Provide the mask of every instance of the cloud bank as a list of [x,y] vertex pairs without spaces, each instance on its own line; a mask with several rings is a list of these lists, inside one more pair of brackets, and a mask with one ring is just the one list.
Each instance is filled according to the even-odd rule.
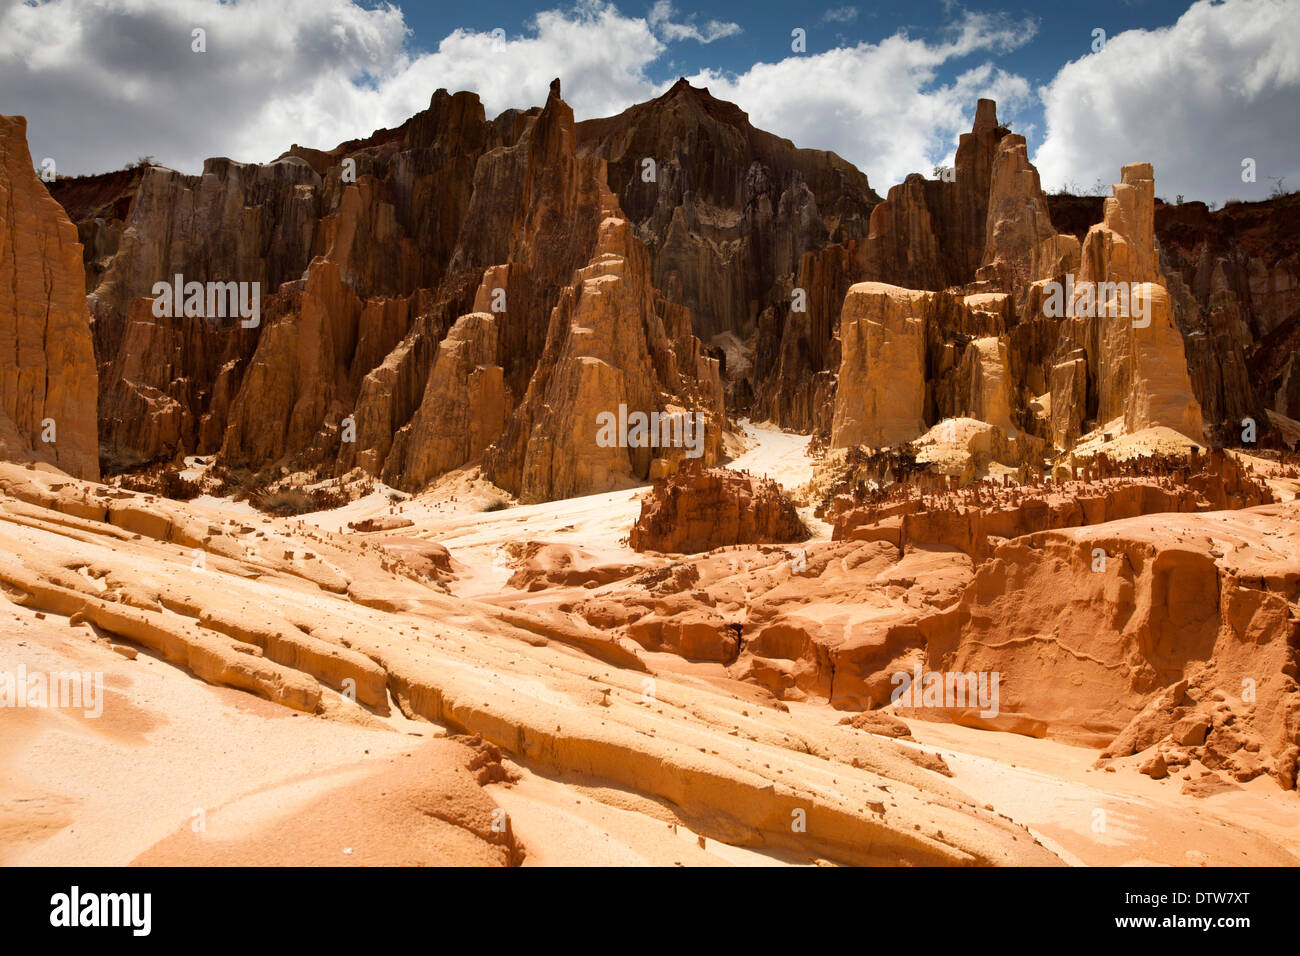
[[[1034,157],[1045,186],[1073,183],[1081,190],[1118,181],[1121,164],[1147,160],[1155,165],[1157,194],[1172,201],[1177,195],[1220,202],[1230,198],[1264,199],[1282,177],[1288,190],[1300,187],[1300,53],[1295,32],[1300,20],[1300,0],[1198,0],[1172,26],[1154,31],[1129,31],[1110,38],[1102,50],[1065,65],[1042,91],[1048,132]],[[1256,160],[1257,183],[1242,182],[1242,161],[1248,158]]]
[[[680,15],[669,0],[658,0],[645,16],[629,16],[603,0],[539,12],[519,34],[455,29],[427,53],[414,53],[401,9],[342,0],[55,0],[0,0],[0,112],[26,114],[35,157],[54,157],[62,174],[116,169],[144,153],[185,172],[197,172],[208,155],[265,162],[295,142],[324,148],[401,122],[425,106],[436,88],[475,90],[489,113],[541,104],[555,75],[579,119],[612,114],[663,92],[675,77],[664,76],[677,44],[709,44],[741,34],[737,24]],[[1111,183],[1124,161],[1152,160],[1162,196],[1261,198],[1279,176],[1300,187],[1300,125],[1295,122],[1300,60],[1290,29],[1300,17],[1300,0],[1199,0],[1170,28],[1117,34],[1102,51],[1065,65],[1040,92],[997,60],[1033,39],[1036,23],[951,7],[947,30],[929,40],[898,33],[879,41],[795,54],[733,72],[705,70],[689,78],[747,111],[755,124],[806,146],[833,150],[865,170],[880,192],[909,174],[952,159],[957,137],[970,126],[977,97],[992,96],[1016,130],[1030,131],[1020,117],[1043,97],[1048,131],[1036,157],[1046,185]],[[1256,158],[1260,184],[1240,183],[1240,161]],[[822,14],[832,22],[847,22],[854,7],[841,7]],[[193,52],[192,31],[206,30],[206,53]]]

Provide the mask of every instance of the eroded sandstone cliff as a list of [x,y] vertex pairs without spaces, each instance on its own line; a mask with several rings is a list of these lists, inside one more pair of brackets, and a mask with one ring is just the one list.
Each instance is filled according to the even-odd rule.
[[1090,228],[1081,246],[1073,235],[1055,233],[1035,169],[1026,160],[1023,138],[1009,134],[1001,139],[989,179],[982,261],[966,284],[930,291],[863,282],[849,288],[837,330],[841,355],[829,438],[831,447],[895,445],[911,441],[942,421],[965,416],[994,424],[1010,438],[1022,432],[1057,451],[1068,451],[1084,433],[1101,428],[1132,433],[1155,427],[1171,428],[1195,444],[1205,440],[1201,414],[1188,371],[1187,350],[1173,315],[1154,232],[1154,178],[1150,164],[1126,165],[1099,222]]
[[99,479],[94,420],[96,375],[84,288],[82,251],[75,228],[36,175],[26,141],[26,119],[0,115],[0,356],[0,459],[46,461],[79,478]]
[[[1126,429],[1161,423],[1199,438],[1198,406],[1214,440],[1239,442],[1244,416],[1255,420],[1262,442],[1278,442],[1272,417],[1300,413],[1294,351],[1295,249],[1285,230],[1287,199],[1218,211],[1160,205],[1151,186],[1120,182],[1113,214],[1097,200],[1045,196],[1022,139],[999,124],[992,101],[980,100],[950,175],[932,180],[912,175],[881,202],[860,172],[831,153],[802,149],[753,127],[743,112],[682,80],[661,97],[613,117],[577,123],[555,89],[544,106],[487,119],[474,94],[436,92],[427,109],[400,126],[325,150],[296,146],[265,167],[212,159],[197,178],[153,166],[50,184],[79,226],[100,377],[100,442],[110,471],[187,452],[217,453],[226,464],[258,470],[282,464],[336,475],[356,466],[410,490],[483,453],[500,437],[496,471],[511,489],[522,487],[522,419],[515,414],[541,367],[555,310],[578,271],[594,260],[607,186],[648,260],[646,274],[665,328],[684,318],[689,335],[668,334],[687,392],[713,391],[705,357],[715,360],[728,408],[831,440],[845,354],[840,314],[855,282],[882,282],[939,296],[925,328],[923,426],[967,415],[1066,449],[1087,432],[1121,418]],[[1124,332],[1095,320],[1063,323],[1043,315],[1043,283],[1071,274],[1081,282],[1152,281],[1150,327]],[[259,282],[264,300],[261,328],[149,313],[152,283],[178,274],[188,281]],[[436,401],[448,382],[500,368],[501,384],[475,400],[494,421],[503,405],[506,425],[479,424],[477,438],[449,443]],[[435,371],[444,340],[463,315],[492,314],[496,353],[468,369]],[[1133,230],[1132,262],[1110,266],[1113,239]],[[302,332],[319,327],[330,332],[301,350]],[[303,389],[293,383],[305,368],[322,380]]]
[[831,243],[865,235],[872,209],[880,202],[863,173],[833,153],[803,148],[753,127],[744,111],[681,79],[661,97],[632,107],[616,116],[579,123],[580,153],[607,159],[609,185],[650,253],[653,282],[669,301],[691,309],[696,333],[707,341],[723,331],[751,334],[761,311],[788,298],[788,283],[804,256]]
[[[566,493],[568,483],[525,479],[518,436],[531,430],[531,407],[511,417],[532,390],[542,395],[558,355],[541,364],[550,320],[578,269],[592,262],[603,220],[621,215],[606,185],[606,163],[597,156],[577,154],[577,128],[556,82],[544,107],[487,120],[476,95],[437,91],[428,109],[401,126],[326,152],[296,146],[265,167],[211,159],[197,178],[152,166],[140,172],[113,254],[90,298],[103,381],[99,404],[102,451],[114,469],[186,453],[215,454],[221,465],[259,470],[275,465],[333,475],[357,467],[411,490],[477,457],[501,438],[494,472],[506,488],[542,497]],[[700,407],[711,415],[708,454],[716,459],[724,420],[718,365],[692,336],[690,313],[655,302],[644,252],[630,235],[628,294],[588,320],[623,362],[645,410]],[[172,313],[154,307],[153,284],[180,275],[184,282],[258,284],[261,316],[253,322]],[[554,469],[580,471],[585,447],[559,446]],[[88,215],[103,213],[102,197],[83,183],[77,196]],[[648,475],[647,460],[609,476]],[[445,400],[468,389],[473,393],[464,404]],[[609,403],[599,388],[592,408]]]

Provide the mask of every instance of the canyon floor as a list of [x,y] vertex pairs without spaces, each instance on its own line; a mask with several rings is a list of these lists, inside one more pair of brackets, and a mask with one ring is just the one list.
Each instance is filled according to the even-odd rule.
[[[103,673],[102,716],[65,708],[8,709],[0,742],[0,864],[619,865],[1015,864],[1026,865],[1295,865],[1300,862],[1300,802],[1267,774],[1208,797],[1184,792],[1185,782],[1207,772],[1196,763],[1159,781],[1135,772],[1136,755],[1097,767],[1098,748],[907,717],[909,740],[844,725],[845,713],[816,698],[783,701],[718,664],[647,649],[558,612],[568,591],[595,594],[620,582],[571,584],[518,549],[520,541],[553,545],[531,556],[577,555],[581,567],[663,566],[625,543],[647,488],[483,512],[497,492],[466,469],[416,497],[393,503],[382,489],[339,510],[276,520],[216,498],[183,503],[106,488],[38,469],[0,464],[0,668]],[[730,465],[795,488],[813,476],[805,437],[745,423],[749,448]],[[401,528],[362,533],[347,524],[396,517]],[[814,547],[830,528],[810,519]]]

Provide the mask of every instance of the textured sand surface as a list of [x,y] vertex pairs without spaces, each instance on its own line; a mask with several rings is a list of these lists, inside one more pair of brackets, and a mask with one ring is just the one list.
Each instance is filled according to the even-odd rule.
[[[505,545],[530,539],[585,553],[590,563],[664,565],[630,550],[625,541],[642,489],[483,513],[478,479],[461,472],[427,495],[392,506],[381,494],[337,512],[295,520],[234,517],[220,509],[135,496],[107,499],[98,488],[15,466],[0,466],[2,567],[8,601],[0,606],[0,671],[73,669],[104,674],[104,715],[89,719],[69,709],[6,709],[0,713],[0,859],[7,863],[301,863],[770,865],[791,863],[1296,864],[1296,798],[1263,776],[1234,791],[1202,799],[1138,774],[1124,757],[1114,773],[1093,767],[1097,749],[907,717],[915,740],[896,740],[841,725],[844,714],[815,696],[783,703],[720,663],[694,662],[592,628],[554,609],[575,586],[524,592],[507,584],[522,564]],[[392,508],[414,521],[395,535],[439,541],[451,550],[456,574],[445,587],[413,577],[376,545],[388,534],[336,534],[333,529]],[[803,474],[798,444],[772,429],[755,429],[749,469],[799,481]],[[801,613],[834,617],[833,604],[819,612],[805,600]],[[364,705],[344,699],[349,677]]]

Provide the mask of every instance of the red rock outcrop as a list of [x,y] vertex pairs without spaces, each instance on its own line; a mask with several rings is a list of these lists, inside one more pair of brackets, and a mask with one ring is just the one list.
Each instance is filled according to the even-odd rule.
[[937,290],[972,282],[977,269],[984,263],[993,173],[1001,141],[1009,132],[997,122],[995,102],[982,98],[977,105],[972,131],[961,136],[956,154],[952,181],[928,180],[916,173],[891,189],[886,201],[872,211],[870,235],[867,240],[866,274],[862,278],[922,290]]
[[[1153,291],[1153,324],[1125,344],[1087,324],[1067,333],[1041,315],[1042,296],[1031,284],[1075,267],[1075,242],[1101,207],[1044,196],[1021,139],[998,125],[992,101],[980,101],[949,178],[911,177],[880,203],[862,175],[832,154],[801,149],[753,128],[741,111],[682,81],[662,97],[609,118],[576,124],[556,90],[545,106],[486,120],[476,96],[438,91],[427,109],[401,126],[324,151],[295,146],[267,167],[211,159],[199,178],[151,167],[53,184],[82,232],[101,385],[100,424],[115,468],[176,453],[228,451],[232,461],[255,468],[282,461],[338,474],[356,466],[412,488],[460,457],[479,454],[481,439],[452,454],[421,449],[425,399],[441,341],[473,304],[486,270],[501,267],[505,309],[494,314],[499,366],[509,414],[526,393],[545,349],[551,314],[576,270],[592,260],[602,209],[596,179],[610,186],[649,257],[649,283],[663,298],[664,325],[680,306],[694,335],[733,334],[748,343],[754,361],[721,384],[736,408],[830,439],[843,349],[839,316],[850,285],[869,280],[928,292],[1004,299],[943,306],[926,333],[924,425],[954,416],[995,417],[1005,432],[1024,431],[1064,448],[1123,406],[1127,429],[1158,422],[1198,435],[1192,402],[1209,403],[1217,438],[1236,415],[1251,411],[1272,442],[1265,410],[1294,414],[1300,379],[1288,363],[1290,274],[1286,256],[1224,259],[1222,231],[1203,245],[1208,263],[1190,259],[1204,224],[1189,213],[1170,223],[1179,275],[1163,282],[1147,207],[1150,182],[1115,201],[1079,270],[1080,280],[1122,281],[1130,266],[1110,266],[1112,237],[1132,234],[1135,274],[1168,286],[1167,304]],[[255,360],[267,326],[299,314],[324,287],[303,283],[312,260],[331,259],[363,309],[355,336],[367,346],[312,397],[294,395],[296,422],[281,403],[257,440],[247,437],[259,388],[243,386],[253,364],[273,369],[298,353],[273,335]],[[261,282],[267,320],[259,330],[140,313],[155,281],[180,273],[191,280]],[[721,360],[722,352],[671,335],[679,349]],[[1190,369],[1190,394],[1175,360],[1180,333]],[[522,463],[513,452],[503,480],[516,487]],[[522,437],[507,424],[504,445],[519,448]],[[1061,210],[1067,233],[1055,232],[1052,209]],[[681,354],[682,375],[701,380]]]
[[1037,170],[1028,160],[1024,137],[1012,134],[1001,138],[990,179],[986,236],[978,278],[1004,291],[1012,291],[1033,281],[1049,278],[1073,271],[1079,260],[1080,246],[1075,236],[1058,234],[1053,226],[1046,198],[1042,190]]
[[[1028,161],[1024,141],[997,125],[991,101],[981,101],[972,133],[964,136],[952,182],[911,177],[874,210],[871,236],[807,253],[798,280],[811,290],[808,313],[773,308],[760,319],[754,411],[787,426],[816,431],[834,445],[834,395],[844,385],[835,374],[844,362],[845,333],[836,301],[855,281],[876,280],[915,290],[1005,294],[1001,304],[966,302],[974,322],[954,316],[931,324],[925,366],[926,426],[951,415],[996,416],[1004,431],[1024,430],[1067,449],[1082,432],[1122,417],[1128,431],[1164,424],[1199,440],[1203,432],[1197,395],[1212,388],[1204,348],[1180,317],[1194,312],[1180,283],[1173,300],[1142,282],[1165,286],[1154,231],[1154,189],[1149,165],[1135,164],[1127,175],[1083,246],[1075,235],[1057,233],[1035,169]],[[1150,303],[1149,324],[1133,329],[1106,320],[1044,321],[1042,282],[1077,274],[1076,292],[1108,288],[1102,283],[1133,282]],[[1243,345],[1228,354],[1226,372],[1234,382],[1244,379]],[[999,336],[1001,344],[972,351],[969,338]],[[1199,386],[1188,375],[1188,355],[1197,357]],[[980,391],[993,377],[999,381],[996,392]],[[979,374],[993,357],[990,379]]]
[[1198,442],[1203,439],[1201,416],[1188,373],[1185,349],[1159,269],[1153,226],[1154,188],[1150,164],[1129,165],[1101,221],[1090,229],[1080,250],[1076,237],[1054,232],[1039,182],[1020,137],[1004,136],[1000,141],[988,189],[983,261],[967,285],[936,291],[860,282],[846,293],[838,331],[840,360],[829,439],[830,447],[895,445],[911,441],[945,418],[971,417],[997,426],[1010,439],[1022,433],[1067,451],[1085,431],[1115,422],[1127,433],[1165,425]]
[[[296,147],[268,167],[210,160],[200,178],[151,167],[142,174],[117,251],[92,297],[104,377],[100,420],[119,465],[187,452],[216,453],[222,464],[258,469],[275,463],[336,473],[358,466],[411,490],[478,455],[503,432],[507,417],[537,371],[553,309],[578,267],[591,260],[603,211],[604,162],[577,156],[573,117],[554,84],[546,107],[486,121],[476,96],[438,91],[428,109],[401,127],[325,152]],[[709,407],[723,421],[719,372],[677,315],[657,306],[670,321],[643,316],[662,393]],[[188,281],[258,282],[262,290],[261,323],[252,327],[151,313],[152,283],[177,274]],[[476,398],[464,409],[443,400],[472,379]],[[647,279],[637,281],[637,295],[648,296]],[[501,480],[515,488],[519,476],[504,474]],[[664,407],[657,393],[648,407]]]
[[78,238],[82,245],[87,295],[95,290],[118,250],[124,225],[144,174],[151,166],[132,166],[115,172],[79,177],[59,177],[47,185],[51,195],[62,205],[69,219],[77,226]]
[[805,540],[808,533],[794,506],[775,482],[724,469],[702,467],[692,462],[675,475],[655,484],[652,492],[643,499],[641,514],[631,531],[630,544],[634,550],[670,553],[696,553],[736,544],[795,542]]
[[758,420],[769,420],[793,429],[829,436],[832,426],[834,394],[841,358],[840,322],[842,306],[849,288],[865,271],[866,240],[854,239],[803,255],[794,287],[805,291],[804,311],[782,306],[770,306],[759,315],[752,389],[754,393],[751,416]]
[[[726,665],[731,676],[761,686],[777,698],[788,700],[825,699],[836,709],[876,708],[890,700],[890,674],[909,665],[925,644],[916,621],[935,610],[952,605],[972,577],[972,559],[956,550],[902,552],[888,542],[809,542],[797,545],[726,546],[618,579],[604,588],[576,580],[583,592],[559,591],[561,606],[595,628],[623,635],[648,649]],[[530,585],[529,606],[537,607],[546,597]]]
[[283,291],[269,322],[262,334],[231,408],[219,457],[228,464],[257,466],[309,450],[318,461],[329,452],[321,437],[322,424],[338,425],[355,402],[361,376],[391,350],[409,328],[409,301],[372,298],[363,301],[343,279],[343,271],[334,259],[322,258],[312,261],[306,280]]
[[115,466],[173,456],[180,450],[210,452],[220,447],[227,401],[233,397],[258,337],[233,319],[207,321],[201,316],[155,317],[149,309],[155,283],[183,275],[183,282],[256,282],[266,298],[284,282],[300,278],[306,268],[320,213],[319,177],[306,163],[292,158],[262,167],[216,159],[207,161],[201,176],[189,177],[161,167],[143,168],[113,255],[89,299],[100,371],[99,427]]
[[[1177,430],[1197,441],[1204,439],[1201,412],[1192,391],[1182,338],[1174,324],[1172,310],[1159,266],[1154,230],[1154,179],[1151,164],[1135,163],[1123,167],[1121,183],[1113,186],[1114,196],[1105,201],[1103,221],[1093,226],[1084,239],[1078,282],[1075,286],[1073,312],[1080,317],[1067,319],[1066,342],[1086,342],[1085,353],[1097,383],[1096,414],[1099,425],[1122,417],[1129,432],[1160,424]],[[1097,314],[1088,316],[1085,304],[1091,301]],[[1069,403],[1069,393],[1059,396],[1059,403]]]
[[840,332],[840,362],[829,440],[830,447],[898,445],[916,439],[940,419],[976,418],[1000,428],[1008,439],[1017,437],[1025,416],[1024,392],[1006,335],[1011,297],[1000,293],[928,292],[869,282],[853,285],[845,296]]
[[[567,406],[545,390],[597,354],[578,347],[565,352],[567,321],[555,317],[554,345],[544,357],[548,324],[579,267],[591,260],[627,294],[585,299],[607,307],[579,316],[629,378],[623,393],[593,386],[587,405],[618,408],[620,395],[650,411],[699,409],[710,415],[706,453],[716,460],[724,417],[719,369],[690,333],[690,314],[655,302],[644,252],[630,235],[594,253],[599,223],[619,214],[607,190],[603,160],[577,154],[574,120],[555,83],[544,108],[486,121],[476,96],[438,91],[427,110],[400,128],[326,153],[297,147],[267,168],[212,161],[198,181],[155,169],[144,176],[117,255],[94,295],[106,329],[124,321],[124,332],[99,337],[116,358],[109,362],[101,416],[123,460],[216,450],[220,464],[258,469],[276,463],[334,474],[358,466],[410,491],[500,445],[485,463],[502,486],[538,500],[647,477],[650,461],[639,456],[607,477],[583,463],[591,448],[561,440],[529,446],[535,424],[549,437],[573,431],[557,422]],[[215,278],[263,283],[262,322],[253,328],[216,327],[195,318],[153,318],[145,294],[157,279],[175,271],[196,282]],[[265,209],[258,230],[240,230],[250,208]],[[247,251],[275,247],[271,259]],[[344,160],[354,163],[355,177],[343,175]],[[181,241],[165,241],[179,227]]]
[[[1045,721],[1052,736],[1095,745],[1110,743],[1107,752],[1119,756],[1143,750],[1176,733],[1170,742],[1245,780],[1267,771],[1287,789],[1294,788],[1300,743],[1300,689],[1295,682],[1298,629],[1290,608],[1297,596],[1297,576],[1290,553],[1297,526],[1296,508],[1292,503],[1229,513],[1136,518],[1093,527],[1033,534],[1003,544],[982,564],[956,606],[919,622],[927,641],[927,665],[935,670],[1000,673],[1000,711]],[[1175,722],[1191,712],[1205,715],[1200,734],[1184,733]],[[1207,742],[1205,734],[1212,726],[1217,739]]]
[[1256,203],[1232,203],[1214,212],[1198,201],[1175,205],[1156,203],[1155,226],[1174,315],[1184,339],[1192,385],[1203,414],[1208,433],[1225,444],[1242,445],[1243,419],[1250,418],[1257,424],[1255,444],[1278,444],[1267,428],[1267,410],[1294,419],[1300,418],[1300,279],[1300,196],[1291,194]]
[[96,373],[86,300],[81,248],[75,227],[35,173],[26,139],[26,119],[0,115],[0,356],[0,458],[49,462],[75,477],[99,479],[98,447],[94,422]]
[[878,501],[860,503],[850,494],[835,497],[825,516],[834,524],[834,540],[887,540],[897,546],[955,547],[979,560],[987,556],[999,541],[1054,529],[1102,524],[1142,515],[1250,508],[1275,502],[1274,494],[1263,481],[1248,473],[1236,459],[1219,451],[1198,457],[1189,465],[1181,459],[1144,457],[1117,464],[1103,460],[1085,462],[1081,479],[1032,486],[986,484],[928,495],[916,487],[900,486],[887,493],[877,493]]
[[[1156,198],[1155,231],[1176,325],[1182,334],[1193,391],[1202,411],[1208,436],[1227,445],[1242,445],[1244,417],[1256,422],[1256,444],[1278,446],[1280,435],[1268,427],[1268,410],[1295,419],[1300,413],[1300,376],[1292,375],[1293,357],[1300,345],[1300,322],[1295,319],[1300,278],[1300,196],[1284,195],[1256,203],[1233,202],[1215,211],[1200,202],[1170,204]],[[1100,197],[1048,196],[1053,221],[1081,240],[1102,215],[1103,201]]]
[[499,358],[496,315],[478,310],[460,317],[439,345],[420,405],[411,421],[396,432],[383,474],[385,481],[395,486],[418,488],[438,476],[479,456],[503,430],[510,407]]
[[[371,438],[364,461],[378,474],[396,428],[407,422],[418,404],[438,341],[458,316],[467,312],[486,262],[453,261],[473,192],[476,162],[488,149],[513,145],[519,129],[486,121],[475,95],[436,92],[428,108],[401,127],[324,152],[296,148],[265,167],[212,159],[198,178],[155,167],[142,172],[116,253],[91,298],[104,384],[100,425],[124,462],[171,456],[180,448],[212,454],[225,446],[232,462],[258,467],[295,455],[319,467],[351,467],[358,456],[356,443],[339,444],[342,418],[384,423],[382,439],[359,428],[359,439]],[[152,295],[152,283],[178,274],[188,281],[259,282],[264,321],[248,330],[236,323],[157,318],[139,312],[138,302]],[[302,358],[324,378],[313,397],[284,390],[280,403],[260,408],[260,384],[244,390],[244,375],[254,366],[292,378],[290,364]],[[322,311],[335,337],[330,355],[301,355],[290,334],[262,334],[279,321],[315,327]],[[335,274],[308,277],[313,259],[334,262]],[[364,382],[390,358],[387,382]],[[404,336],[411,338],[397,356],[390,356]],[[168,426],[131,425],[139,418]]]
[[[887,199],[872,208],[868,236],[855,242],[847,235],[840,244],[809,252],[799,266],[799,286],[809,293],[806,317],[793,310],[791,300],[776,304],[760,325],[760,356],[772,356],[757,363],[756,411],[783,426],[809,431],[817,428],[829,438],[832,416],[828,402],[790,402],[783,394],[815,391],[829,397],[831,377],[838,371],[840,312],[844,294],[853,283],[867,281],[926,291],[936,291],[973,282],[984,260],[992,176],[1001,141],[1009,132],[997,123],[994,101],[979,100],[971,133],[961,135],[951,179],[928,180],[916,173],[890,189]],[[774,365],[778,374],[768,376]]]

